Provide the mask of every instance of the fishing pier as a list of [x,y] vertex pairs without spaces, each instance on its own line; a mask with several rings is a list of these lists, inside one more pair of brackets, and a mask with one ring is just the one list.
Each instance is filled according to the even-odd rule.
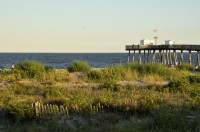
[[[196,66],[200,67],[200,45],[194,45],[178,44],[174,44],[172,45],[126,45],[126,51],[128,51],[128,63],[133,62],[138,62],[139,64],[146,63],[152,63],[150,64],[161,63],[167,65],[176,65],[186,63],[192,65],[192,55],[196,55]],[[187,61],[185,60],[184,59],[184,54],[185,52],[188,53],[188,57]],[[180,56],[178,59],[177,55],[177,52],[180,52]],[[136,59],[136,52],[138,52],[137,57]],[[196,54],[191,54],[194,52],[196,52]],[[132,55],[132,60],[131,58]],[[131,52],[132,50],[132,54]]]

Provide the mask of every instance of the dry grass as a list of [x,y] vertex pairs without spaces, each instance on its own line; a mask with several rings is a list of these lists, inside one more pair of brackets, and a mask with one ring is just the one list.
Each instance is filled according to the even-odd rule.
[[153,75],[146,75],[141,79],[145,82],[153,82],[151,83],[161,82],[165,81],[163,77],[155,74],[151,74]]
[[[155,121],[159,119],[162,123],[169,120],[167,119],[172,116],[163,112],[161,108],[166,108],[167,111],[176,110],[178,111],[185,110],[196,114],[200,110],[198,77],[191,83],[188,79],[191,73],[187,71],[172,69],[167,69],[167,72],[162,73],[163,69],[159,66],[160,70],[150,74],[145,72],[145,70],[139,71],[136,69],[132,69],[119,65],[118,66],[101,69],[97,69],[100,73],[91,74],[96,80],[87,79],[88,73],[82,73],[78,72],[74,73],[70,73],[64,69],[54,69],[48,72],[44,73],[40,81],[34,78],[30,79],[24,79],[19,76],[19,73],[16,74],[12,73],[1,74],[0,85],[5,88],[0,89],[0,110],[6,110],[11,116],[13,111],[9,111],[8,106],[17,106],[18,103],[32,103],[36,101],[43,103],[61,104],[67,106],[68,106],[71,115],[71,119],[66,119],[65,117],[66,122],[70,120],[71,126],[69,124],[57,122],[57,119],[54,123],[46,121],[47,124],[41,123],[40,126],[48,127],[53,124],[52,130],[58,131],[61,130],[68,130],[66,126],[70,127],[69,130],[93,131],[95,130],[100,131],[126,129],[123,127],[129,124],[130,130],[140,131],[141,129],[153,131],[160,130],[162,131],[166,126],[157,128],[149,126],[163,125]],[[159,85],[164,82],[176,80],[175,79],[181,80],[182,79],[188,81],[187,87],[184,87],[184,92],[180,92],[178,88],[176,92],[170,91],[169,85]],[[117,90],[113,90],[105,85],[101,85],[106,81],[111,82],[116,86]],[[191,126],[185,119],[183,124],[175,124],[179,127],[184,127],[187,131]],[[100,111],[91,109],[91,106],[96,106],[100,103],[104,110]],[[38,129],[37,122],[34,127],[34,121],[33,126],[29,125],[25,126],[28,130],[33,129]],[[156,112],[160,112],[167,115],[166,121],[164,115],[156,115]],[[133,121],[129,120],[132,116],[136,117]],[[190,129],[193,130],[198,126],[192,123],[194,128]],[[73,108],[78,108],[78,113],[75,112]],[[137,120],[141,120],[141,124],[138,124]],[[79,115],[76,119],[74,115]],[[125,125],[123,125],[122,121],[125,121]],[[50,130],[44,128],[40,130]],[[83,125],[86,121],[87,125]],[[17,127],[21,129],[21,125]],[[151,66],[149,67],[156,70]],[[183,116],[178,118],[182,119]],[[181,91],[182,84],[180,88]],[[145,116],[146,118],[141,118]]]

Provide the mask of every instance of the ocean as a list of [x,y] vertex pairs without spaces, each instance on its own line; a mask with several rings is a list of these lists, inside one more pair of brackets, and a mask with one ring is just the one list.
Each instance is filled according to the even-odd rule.
[[[65,68],[72,62],[76,60],[80,60],[87,61],[92,67],[99,68],[107,66],[110,66],[115,64],[122,63],[122,64],[127,63],[127,59],[128,53],[0,53],[0,68],[10,68],[12,64],[17,64],[23,61],[24,60],[36,60],[41,62],[45,64],[54,68]],[[196,62],[196,58],[197,58],[196,52],[193,52],[192,55],[192,62],[195,66]],[[184,62],[188,62],[188,54],[186,51],[184,54]],[[180,57],[180,53],[178,53],[178,60]],[[135,57],[137,60],[137,54],[138,56],[137,52]],[[157,53],[156,58],[158,55]]]

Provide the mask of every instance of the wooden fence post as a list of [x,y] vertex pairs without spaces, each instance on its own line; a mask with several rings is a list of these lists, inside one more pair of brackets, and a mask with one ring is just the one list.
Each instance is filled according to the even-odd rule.
[[37,100],[35,103],[35,112],[37,118],[39,115],[39,102]]

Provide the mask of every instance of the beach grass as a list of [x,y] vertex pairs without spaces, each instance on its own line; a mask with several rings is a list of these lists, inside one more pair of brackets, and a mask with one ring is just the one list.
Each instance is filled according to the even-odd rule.
[[[0,99],[0,109],[1,125],[0,129],[4,131],[34,131],[38,130],[43,131],[126,131],[198,131],[200,127],[200,74],[190,72],[188,68],[170,68],[160,64],[154,65],[148,64],[142,65],[134,63],[132,64],[120,64],[98,69],[92,69],[87,62],[76,63],[76,69],[85,69],[79,67],[90,67],[86,70],[78,70],[70,71],[69,68],[61,69],[45,68],[46,66],[39,62],[27,60],[21,63],[12,71],[0,71]],[[36,102],[44,104],[50,104],[60,106],[64,106],[68,108],[69,115],[57,118],[37,118],[35,114],[35,109],[29,105]],[[168,83],[163,84],[164,81]]]

